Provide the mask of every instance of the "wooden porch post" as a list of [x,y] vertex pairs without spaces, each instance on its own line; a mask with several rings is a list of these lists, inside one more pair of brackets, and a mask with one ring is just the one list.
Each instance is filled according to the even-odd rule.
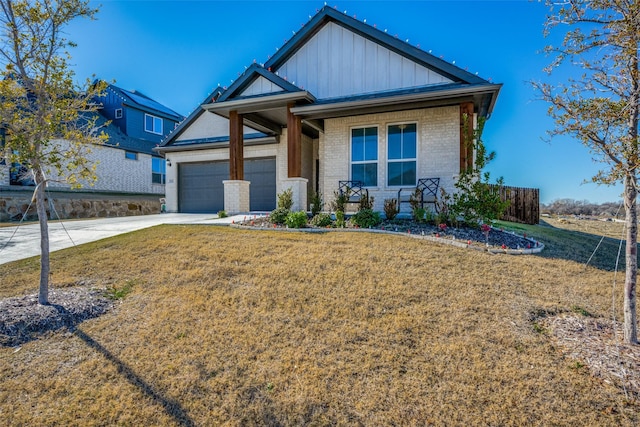
[[474,153],[473,146],[473,136],[474,114],[474,104],[471,102],[468,102],[460,104],[460,172],[471,169],[473,166],[473,157]]
[[244,180],[243,153],[243,116],[236,111],[231,111],[229,115],[230,136],[229,143],[229,154],[230,176],[230,180]]
[[300,117],[293,115],[290,110],[295,104],[292,103],[287,105],[287,141],[288,163],[288,178],[301,177],[301,173],[302,155],[301,150],[302,130]]

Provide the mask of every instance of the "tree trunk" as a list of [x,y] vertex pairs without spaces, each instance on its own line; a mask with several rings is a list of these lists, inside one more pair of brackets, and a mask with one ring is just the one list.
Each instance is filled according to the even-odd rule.
[[50,269],[49,250],[48,220],[46,210],[45,200],[46,180],[41,170],[35,170],[36,191],[36,207],[40,226],[41,244],[41,264],[38,302],[45,305],[49,303],[48,294]]
[[627,343],[638,344],[637,333],[636,294],[637,266],[637,241],[638,219],[636,208],[636,202],[638,193],[636,176],[632,174],[626,174],[624,185],[624,200],[626,215],[626,271],[624,293],[624,341]]

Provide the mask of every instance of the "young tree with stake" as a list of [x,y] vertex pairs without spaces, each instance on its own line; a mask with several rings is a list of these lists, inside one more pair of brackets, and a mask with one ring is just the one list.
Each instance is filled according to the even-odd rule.
[[550,132],[551,136],[565,134],[576,138],[591,150],[597,160],[603,163],[603,169],[593,178],[594,182],[609,184],[619,182],[624,184],[624,203],[626,218],[626,272],[624,294],[624,342],[637,344],[636,284],[637,278],[637,239],[638,221],[636,207],[638,192],[638,173],[640,166],[640,150],[638,132],[640,105],[640,3],[636,0],[566,0],[561,2],[547,1],[552,8],[545,27],[546,34],[557,27],[566,27],[567,31],[560,46],[548,46],[545,51],[553,57],[553,61],[546,71],[550,73],[564,65],[580,68],[580,75],[576,78],[571,78],[563,85],[557,85],[535,82],[534,87],[550,105],[549,114],[555,121],[555,129]]
[[96,113],[98,106],[93,103],[93,98],[104,90],[104,84],[91,85],[88,80],[85,87],[78,87],[74,81],[74,74],[68,63],[70,56],[67,50],[75,44],[66,39],[63,30],[75,18],[93,18],[97,12],[86,0],[0,0],[0,125],[5,133],[5,146],[2,153],[8,164],[18,163],[30,170],[36,185],[34,193],[41,234],[41,268],[38,300],[42,304],[48,304],[49,266],[49,246],[45,191],[51,177],[77,187],[81,181],[95,181],[95,165],[88,160],[87,155],[92,145],[102,143],[107,139],[96,124]]

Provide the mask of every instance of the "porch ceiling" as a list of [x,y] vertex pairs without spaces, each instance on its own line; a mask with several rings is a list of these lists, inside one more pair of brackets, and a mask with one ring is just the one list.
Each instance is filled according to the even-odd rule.
[[[207,111],[214,112],[228,118],[231,111],[236,111],[243,116],[244,121],[246,125],[265,133],[272,135],[280,135],[283,128],[287,126],[287,106],[292,103],[297,106],[308,105],[316,100],[308,91],[299,91],[245,98],[239,98],[223,102],[207,104],[201,107]],[[303,123],[302,129],[303,133],[315,138],[318,136],[318,131],[321,130],[321,124],[314,122],[310,123]]]

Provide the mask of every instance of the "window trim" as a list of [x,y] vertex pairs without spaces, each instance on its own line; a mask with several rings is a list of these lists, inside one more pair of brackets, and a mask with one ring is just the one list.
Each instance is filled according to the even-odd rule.
[[[152,184],[159,185],[165,185],[166,183],[166,159],[162,158],[154,157],[152,157],[151,168],[151,180]],[[156,172],[154,169],[154,161],[157,161],[156,160],[164,162],[164,171]],[[161,178],[161,182],[154,182],[153,179],[154,175],[160,175]]]
[[123,118],[123,109],[121,108],[117,108],[115,109],[115,113],[114,115],[115,119],[119,119]]
[[[379,180],[380,176],[379,172],[380,154],[380,124],[371,124],[369,125],[363,125],[353,126],[349,128],[349,174],[350,180],[354,180],[353,175],[353,165],[368,164],[376,164],[376,183],[373,185],[363,185],[367,188],[375,188],[379,186]],[[353,161],[353,131],[359,129],[372,129],[376,128],[376,160]]]
[[[392,188],[409,187],[417,185],[418,175],[419,140],[420,142],[419,133],[419,125],[417,121],[404,121],[402,122],[396,122],[386,123],[386,148],[386,188]],[[411,158],[389,159],[389,128],[392,126],[411,125],[415,125],[415,157]],[[395,184],[389,184],[389,163],[402,163],[411,162],[411,161],[415,162],[416,168],[416,175],[414,184],[409,183]]]
[[[163,134],[163,120],[161,117],[155,116],[151,114],[145,113],[144,116],[144,128],[145,132],[161,135]],[[147,127],[147,117],[153,118],[152,119],[152,128],[150,131]],[[156,128],[156,120],[158,120],[160,125],[160,129],[159,132]]]

